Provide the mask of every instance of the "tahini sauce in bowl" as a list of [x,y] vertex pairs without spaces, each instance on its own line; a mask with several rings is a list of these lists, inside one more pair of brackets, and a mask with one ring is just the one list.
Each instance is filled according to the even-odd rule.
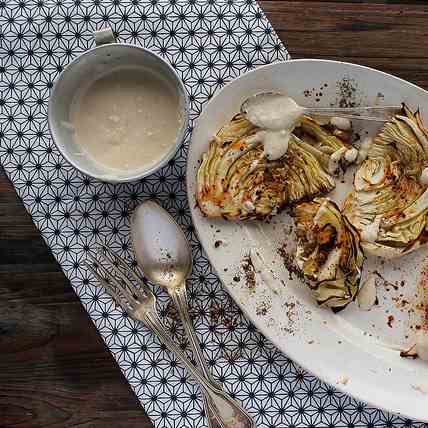
[[120,67],[98,78],[80,90],[73,100],[70,111],[70,124],[74,130],[74,140],[78,148],[85,154],[104,167],[115,170],[134,171],[152,167],[162,160],[175,144],[178,130],[181,124],[179,101],[176,91],[163,77],[141,67]]
[[147,49],[129,44],[111,43],[95,47],[73,60],[64,70],[55,82],[49,102],[49,125],[52,136],[58,149],[71,164],[85,174],[103,181],[115,183],[133,181],[149,175],[164,165],[172,158],[183,141],[187,129],[189,105],[184,86],[173,68],[163,59]]

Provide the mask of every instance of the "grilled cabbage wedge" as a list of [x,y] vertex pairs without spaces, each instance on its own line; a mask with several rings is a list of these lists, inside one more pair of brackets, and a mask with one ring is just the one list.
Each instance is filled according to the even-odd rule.
[[427,185],[420,182],[421,173],[428,165],[428,134],[422,123],[419,112],[412,113],[404,104],[402,114],[397,115],[388,122],[374,139],[368,151],[366,159],[355,174],[353,190],[346,199],[343,206],[343,213],[361,234],[361,245],[366,253],[391,258],[403,255],[417,248],[428,240],[427,222],[428,202]]
[[[329,169],[332,156],[340,150],[349,150],[351,146],[327,131],[310,118],[302,117],[298,135],[292,135],[285,155],[278,160],[270,161],[263,157],[263,145],[253,136],[260,130],[239,113],[220,130],[210,143],[208,152],[204,154],[197,175],[197,203],[203,214],[209,217],[222,217],[230,220],[263,219],[278,212],[286,206],[297,201],[310,199],[317,195],[326,194],[335,187],[334,177]],[[346,161],[341,158],[341,167],[346,167]]]
[[412,113],[410,109],[403,103],[401,114],[395,115],[391,120],[386,123],[377,136],[373,139],[373,143],[368,152],[368,158],[389,158],[392,162],[397,161],[401,163],[403,167],[403,171],[406,176],[419,180],[422,170],[428,165],[428,133],[423,124],[419,111]]
[[337,205],[332,201],[326,198],[316,198],[311,202],[305,202],[296,205],[292,212],[295,223],[295,228],[298,244],[296,255],[297,264],[304,274],[305,280],[319,306],[331,308],[335,312],[342,310],[355,299],[359,291],[364,255],[360,245],[360,238],[357,231],[348,220],[341,213]]

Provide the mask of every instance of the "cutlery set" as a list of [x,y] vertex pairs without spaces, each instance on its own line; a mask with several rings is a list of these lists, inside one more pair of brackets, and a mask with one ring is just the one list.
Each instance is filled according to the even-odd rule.
[[182,363],[192,377],[199,385],[202,391],[205,413],[210,428],[255,428],[254,422],[245,410],[225,392],[212,376],[202,352],[196,333],[189,315],[186,292],[186,279],[192,268],[191,250],[183,232],[171,216],[154,202],[148,201],[136,208],[132,217],[131,234],[136,258],[145,276],[152,282],[157,284],[166,290],[177,308],[197,364],[196,368],[176,343],[171,339],[170,335],[163,325],[157,309],[156,296],[138,273],[132,269],[127,261],[106,247],[102,247],[86,265],[89,270],[121,309],[127,312],[131,318],[144,323]]

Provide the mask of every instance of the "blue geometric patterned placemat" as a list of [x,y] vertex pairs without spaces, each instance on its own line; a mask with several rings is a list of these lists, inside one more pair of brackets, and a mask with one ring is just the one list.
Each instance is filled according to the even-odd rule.
[[[195,266],[189,282],[190,300],[195,325],[214,375],[250,412],[260,428],[311,426],[334,427],[423,426],[369,407],[348,397],[303,371],[266,340],[242,314],[223,289],[203,252],[194,232],[186,198],[185,181],[186,152],[192,124],[207,100],[229,80],[259,65],[288,58],[287,52],[254,0],[194,0],[34,1],[0,0],[0,161],[42,234],[149,416],[157,427],[201,428],[206,426],[196,387],[174,358],[144,326],[136,323],[118,310],[108,296],[92,284],[92,279],[81,265],[87,254],[100,244],[105,244],[129,258],[129,214],[135,205],[149,198],[157,200],[176,218],[192,245]],[[174,66],[185,83],[191,102],[191,122],[186,140],[173,160],[159,172],[137,182],[120,185],[110,185],[85,177],[70,166],[57,151],[50,137],[47,122],[47,109],[49,92],[56,77],[70,61],[93,45],[92,32],[107,25],[114,29],[119,41],[143,45],[157,52]],[[181,337],[176,315],[165,293],[155,287],[162,309],[164,320],[177,340]]]

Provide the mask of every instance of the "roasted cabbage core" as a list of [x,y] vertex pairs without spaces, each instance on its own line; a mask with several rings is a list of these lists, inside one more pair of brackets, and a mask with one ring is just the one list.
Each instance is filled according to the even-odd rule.
[[298,242],[296,260],[315,299],[320,306],[330,307],[336,312],[342,309],[354,300],[359,290],[364,255],[360,246],[360,239],[357,231],[341,213],[337,205],[332,201],[326,198],[316,198],[311,202],[305,202],[296,205],[292,212],[296,226],[295,230]]
[[390,258],[400,256],[417,248],[428,240],[427,223],[428,200],[427,181],[423,179],[425,169],[428,165],[428,145],[427,132],[422,123],[419,112],[412,113],[404,104],[402,114],[397,115],[388,122],[374,139],[367,153],[367,157],[355,175],[353,189],[346,199],[342,212],[357,229],[361,236],[361,243],[365,253]]

